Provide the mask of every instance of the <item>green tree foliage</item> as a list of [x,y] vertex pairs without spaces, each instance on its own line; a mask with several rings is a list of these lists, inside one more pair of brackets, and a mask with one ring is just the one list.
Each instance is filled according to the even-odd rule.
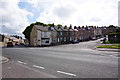
[[44,23],[38,22],[36,22],[35,25],[44,25]]
[[36,23],[32,23],[32,25],[31,23],[29,27],[28,25],[25,30],[24,29],[23,34],[26,36],[24,37],[30,41],[30,33],[32,29],[35,24]]
[[116,27],[113,25],[109,25],[109,27]]
[[62,25],[60,24],[56,25],[59,27],[62,27]]
[[25,38],[29,40],[30,38],[30,33],[32,29],[33,26],[27,26],[25,30],[24,29],[23,33],[25,36]]
[[46,24],[46,26],[50,27],[54,27],[54,23],[52,24]]

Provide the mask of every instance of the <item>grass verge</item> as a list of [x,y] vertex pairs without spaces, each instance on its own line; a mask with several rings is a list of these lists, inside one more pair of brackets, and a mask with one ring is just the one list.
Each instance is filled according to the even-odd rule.
[[120,49],[120,44],[115,44],[111,45],[105,45],[99,46],[96,48],[109,48],[116,49]]

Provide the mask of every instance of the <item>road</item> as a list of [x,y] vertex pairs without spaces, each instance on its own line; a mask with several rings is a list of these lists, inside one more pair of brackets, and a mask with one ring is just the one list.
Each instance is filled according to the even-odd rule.
[[[117,78],[118,76],[118,53],[116,52],[98,51],[93,48],[98,45],[99,45],[100,41],[98,40],[95,41],[83,42],[76,44],[71,44],[55,46],[47,47],[32,47],[14,48],[2,48],[3,56],[10,58],[10,61],[7,63],[3,64],[3,77],[12,77],[6,74],[8,74],[6,67],[8,67],[9,64],[15,65],[19,65],[26,68],[30,69],[33,72],[38,71],[37,74],[41,73],[46,75],[52,78]],[[38,77],[43,78],[41,77],[43,76],[36,75],[38,76],[31,76],[34,77]],[[24,69],[23,71],[20,71],[20,74],[24,73]],[[13,69],[17,72],[19,71],[17,69]],[[9,74],[12,74],[12,72],[10,73],[9,71]],[[14,74],[11,76],[14,77]],[[30,74],[32,75],[32,73]],[[43,77],[44,78],[44,75]]]

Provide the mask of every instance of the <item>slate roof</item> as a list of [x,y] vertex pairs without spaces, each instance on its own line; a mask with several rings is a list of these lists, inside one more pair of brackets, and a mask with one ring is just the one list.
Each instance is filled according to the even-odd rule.
[[65,31],[69,31],[69,28],[67,27],[63,27],[64,32]]
[[79,31],[76,29],[74,29],[74,31]]
[[46,26],[34,25],[34,27],[35,27],[39,30],[44,31],[48,31],[48,28],[50,28]]
[[55,30],[58,31],[63,31],[62,27],[55,26]]
[[48,30],[52,31],[56,31],[55,28],[56,27],[49,27]]

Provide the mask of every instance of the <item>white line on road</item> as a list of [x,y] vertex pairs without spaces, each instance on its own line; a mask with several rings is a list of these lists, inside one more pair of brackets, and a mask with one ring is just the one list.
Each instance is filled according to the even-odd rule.
[[61,71],[56,71],[59,73],[68,75],[73,76],[77,76],[74,74]]
[[28,64],[21,61],[16,61],[19,63],[24,64]]
[[114,55],[109,55],[114,58],[120,58]]
[[41,66],[33,65],[33,67],[40,68],[41,69],[45,69],[45,68]]

